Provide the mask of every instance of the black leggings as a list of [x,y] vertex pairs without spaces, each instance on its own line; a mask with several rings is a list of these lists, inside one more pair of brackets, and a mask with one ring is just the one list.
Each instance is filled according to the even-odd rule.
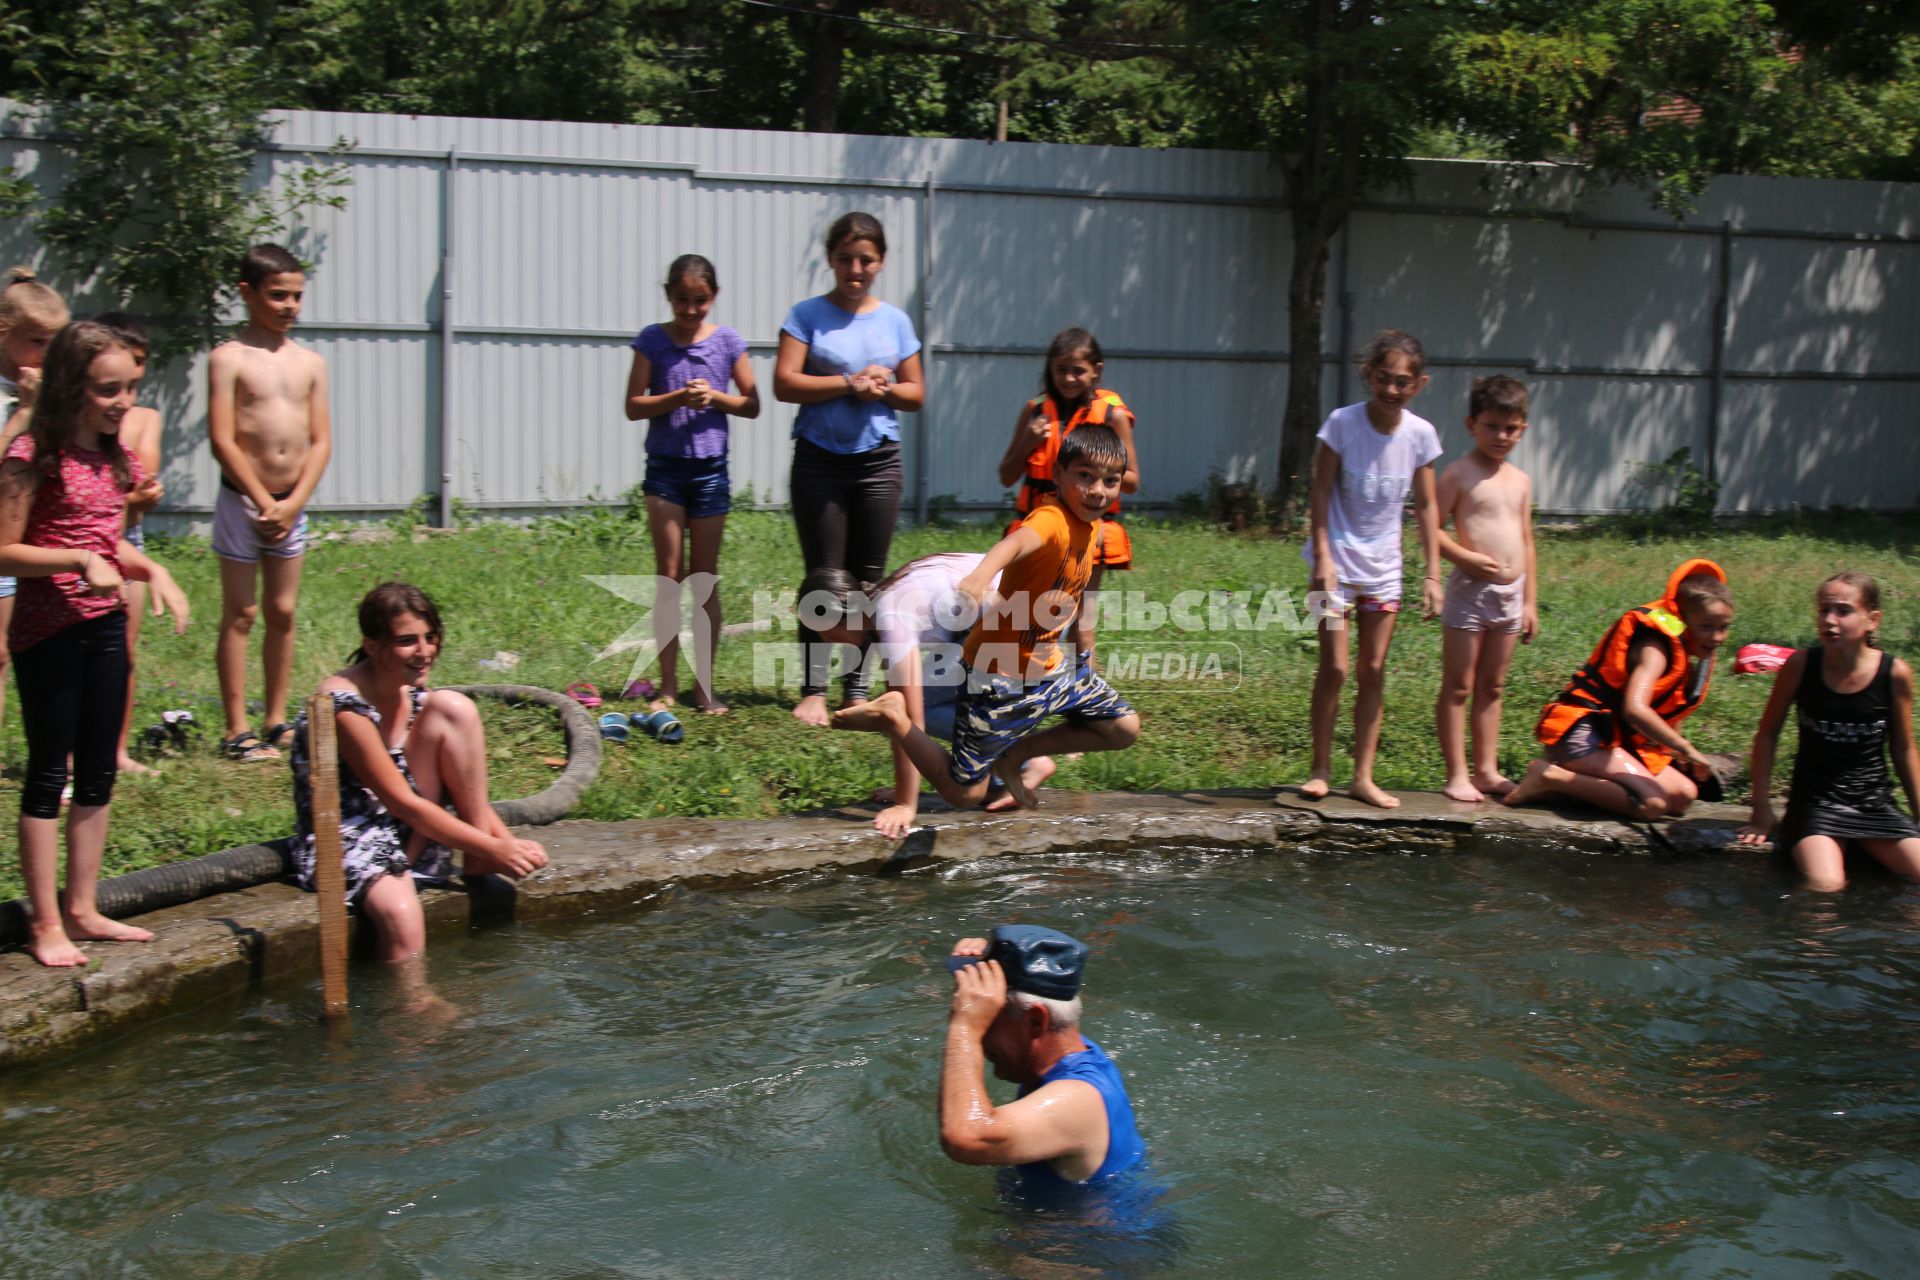
[[[807,572],[824,567],[847,569],[860,584],[870,586],[882,580],[903,493],[903,474],[899,443],[891,440],[872,450],[855,454],[838,454],[796,439],[790,477],[790,499]],[[832,646],[823,643],[802,623],[798,631],[806,659],[801,696],[824,694]],[[869,685],[865,660],[853,665],[842,678],[846,697],[864,697]]]
[[130,669],[124,609],[74,624],[13,656],[22,724],[28,744],[28,761],[21,802],[24,817],[57,819],[68,774],[67,758],[74,759],[74,806],[100,806],[109,803],[115,783],[119,732],[125,709]]

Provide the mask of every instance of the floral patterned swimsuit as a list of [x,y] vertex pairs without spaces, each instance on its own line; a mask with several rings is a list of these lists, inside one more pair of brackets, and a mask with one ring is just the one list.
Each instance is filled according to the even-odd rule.
[[[450,848],[430,841],[411,864],[405,850],[412,831],[391,814],[376,793],[355,777],[343,761],[339,770],[339,805],[347,903],[355,904],[368,887],[385,874],[410,874],[418,881],[448,884],[456,873]],[[300,887],[314,890],[315,841],[312,817],[312,778],[308,719],[304,709],[295,721],[291,758],[298,826],[295,850]],[[382,719],[376,709],[355,691],[331,690],[336,713],[350,712],[366,716],[378,728]],[[404,742],[387,750],[408,785],[418,790],[405,755]],[[426,699],[428,691],[411,687],[408,737]]]

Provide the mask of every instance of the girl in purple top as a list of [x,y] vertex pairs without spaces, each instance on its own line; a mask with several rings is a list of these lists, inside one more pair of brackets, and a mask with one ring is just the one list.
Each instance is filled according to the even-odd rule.
[[679,585],[691,574],[697,602],[694,706],[709,714],[724,714],[728,708],[712,691],[712,652],[722,624],[716,570],[731,493],[727,469],[728,417],[757,418],[760,402],[744,339],[734,329],[706,322],[719,290],[714,265],[698,254],[678,257],[668,269],[664,290],[674,316],[670,323],[649,325],[633,340],[634,355],[624,401],[628,420],[648,420],[646,476],[642,487],[656,559],[655,632],[662,680],[653,709],[669,708],[678,702],[678,639],[681,618]]
[[[119,730],[129,682],[123,580],[147,580],[155,612],[170,611],[183,631],[188,605],[170,575],[123,538],[127,496],[141,481],[141,467],[119,441],[120,425],[133,405],[141,373],[124,341],[107,326],[81,321],[61,329],[47,350],[42,382],[28,432],[9,445],[0,471],[0,571],[22,580],[10,632],[29,758],[21,793],[20,856],[32,918],[29,949],[43,966],[70,967],[89,963],[76,941],[148,941],[149,931],[106,918],[97,908],[96,885],[107,832]],[[65,896],[56,894],[59,809],[71,757],[74,791],[67,823],[68,873]]]

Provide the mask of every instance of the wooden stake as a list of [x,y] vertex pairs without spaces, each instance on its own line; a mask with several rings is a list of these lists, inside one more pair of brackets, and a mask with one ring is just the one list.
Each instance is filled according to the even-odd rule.
[[347,1013],[348,924],[345,901],[343,856],[340,837],[339,770],[334,701],[329,693],[321,692],[307,699],[307,709],[311,770],[311,813],[315,837],[315,881],[320,943],[324,1018],[344,1018]]

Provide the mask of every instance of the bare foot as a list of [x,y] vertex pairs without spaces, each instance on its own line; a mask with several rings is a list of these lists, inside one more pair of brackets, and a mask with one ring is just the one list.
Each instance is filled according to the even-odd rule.
[[1551,776],[1557,768],[1544,759],[1536,759],[1530,763],[1522,780],[1501,798],[1504,804],[1511,807],[1523,806],[1534,802],[1551,792]]
[[47,967],[72,967],[88,965],[89,959],[70,939],[63,931],[52,931],[44,934],[35,929],[28,949],[39,963]]
[[890,735],[904,736],[912,724],[906,708],[903,695],[897,691],[891,691],[876,699],[847,706],[832,715],[830,725],[835,729],[886,733]]
[[1349,797],[1360,802],[1384,809],[1391,809],[1399,807],[1401,802],[1398,798],[1383,790],[1370,780],[1356,780],[1348,788]]
[[80,915],[62,915],[66,934],[71,940],[145,942],[155,936],[148,930],[110,919],[96,912]]
[[670,710],[678,706],[677,694],[672,692],[664,692],[649,701],[648,706],[650,711]]
[[730,705],[710,693],[697,690],[691,704],[693,708],[708,716],[723,716],[730,712]]
[[129,754],[122,752],[117,759],[116,766],[117,773],[124,776],[157,776],[159,771],[134,758]]
[[825,696],[821,693],[803,697],[793,710],[793,715],[803,723],[817,727],[825,727],[830,723]]
[[1007,794],[1005,798],[1009,803],[1002,808],[1015,807],[1032,809],[1039,807],[1038,797],[1026,785],[1019,767],[1010,766],[1004,758],[994,764],[992,772],[1005,784]]
[[1455,801],[1465,803],[1476,803],[1486,800],[1486,795],[1467,780],[1450,778],[1443,787],[1443,794]]
[[1299,792],[1304,799],[1317,800],[1325,798],[1330,792],[1331,784],[1329,775],[1322,772],[1315,772],[1308,781],[1300,786]]
[[[1021,780],[1030,791],[1037,791],[1056,772],[1057,766],[1051,757],[1043,756],[1026,761],[1020,772]],[[1000,812],[1013,808],[1018,803],[1009,791],[996,797],[984,806],[987,812]]]
[[1513,782],[1497,772],[1489,774],[1477,775],[1473,778],[1473,785],[1486,796],[1492,798],[1499,798],[1511,792],[1515,786]]

